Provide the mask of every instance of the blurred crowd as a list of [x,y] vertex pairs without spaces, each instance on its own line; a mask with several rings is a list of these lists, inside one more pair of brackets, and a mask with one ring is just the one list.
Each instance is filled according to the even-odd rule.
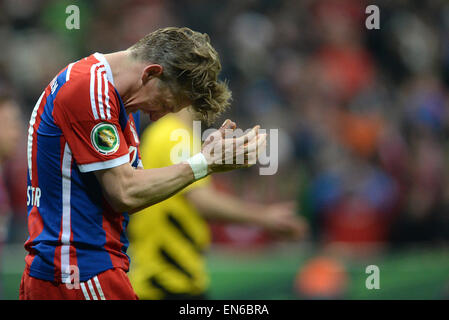
[[[434,245],[449,243],[449,39],[449,1],[415,1],[307,0],[244,0],[220,1],[216,0],[162,1],[127,0],[123,1],[1,0],[0,5],[0,98],[0,104],[14,104],[21,114],[13,117],[20,121],[15,151],[0,147],[1,178],[0,183],[0,216],[9,217],[9,241],[25,241],[26,140],[27,124],[36,99],[57,72],[71,62],[97,51],[105,53],[125,49],[147,33],[164,26],[187,26],[195,30],[208,33],[221,58],[223,69],[221,77],[227,80],[233,92],[233,107],[223,116],[235,120],[244,130],[257,122],[267,129],[279,129],[279,170],[275,176],[259,176],[257,168],[214,177],[218,187],[248,199],[267,203],[292,199],[298,202],[298,213],[306,216],[312,227],[312,239],[318,243],[383,243],[395,246],[422,243]],[[266,236],[251,228],[214,226],[216,241],[254,243],[269,241]],[[374,3],[380,8],[380,30],[367,30],[365,7]],[[74,3],[80,7],[80,30],[65,28],[66,7]],[[6,135],[5,116],[0,118],[0,136]]]

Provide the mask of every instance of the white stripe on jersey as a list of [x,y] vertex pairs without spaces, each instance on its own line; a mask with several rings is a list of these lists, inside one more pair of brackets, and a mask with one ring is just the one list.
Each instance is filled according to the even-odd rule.
[[105,84],[105,95],[106,111],[107,119],[111,119],[110,106],[109,102],[108,85],[109,82],[108,81],[106,73],[105,74],[104,72],[103,77]]
[[69,81],[70,75],[71,70],[73,66],[75,63],[74,61],[72,64],[71,62],[68,66],[66,74],[66,82]]
[[62,244],[61,251],[61,274],[63,283],[71,283],[70,274],[70,246],[71,226],[70,222],[71,216],[71,203],[70,199],[71,191],[71,173],[72,157],[72,153],[67,142],[64,148],[64,152],[62,162],[62,231],[61,240]]
[[137,166],[138,168],[142,168],[143,169],[144,168],[143,163],[141,159],[139,159]]
[[33,126],[34,126],[38,110],[45,93],[45,91],[44,91],[39,98],[34,108],[30,119],[28,133],[27,154],[27,155],[29,174],[30,182],[32,179],[32,154],[33,136],[34,130]]
[[83,165],[79,164],[78,165],[79,170],[83,173],[88,172],[107,169],[129,162],[130,162],[130,157],[129,153],[126,154],[120,157],[109,160],[86,164]]
[[104,56],[103,54],[96,52],[95,54],[94,52],[94,57],[103,64],[103,65],[106,69],[107,77],[108,81],[110,81],[112,85],[114,85],[114,81],[112,73],[112,71],[108,62]]
[[85,300],[90,300],[90,297],[86,289],[85,284],[86,283],[80,283],[83,294],[84,294]]
[[92,64],[90,71],[91,76],[90,79],[90,96],[92,112],[94,116],[94,119],[97,120],[99,119],[96,106],[95,97],[95,81],[96,75],[95,71],[96,67],[100,65],[102,63]]
[[[114,85],[113,77],[112,75],[112,71],[109,64],[103,55],[97,52],[93,54],[95,58],[101,62],[96,63],[102,66],[100,68],[102,72],[105,71],[102,76],[103,80],[106,109],[106,118],[111,120],[111,110],[109,102],[109,90],[108,85],[110,81]],[[98,94],[99,100],[99,105],[101,102],[100,109],[100,116],[103,109],[104,112],[103,102],[101,98],[100,100],[101,84],[99,78],[98,81],[99,96]],[[97,72],[97,76],[102,74],[99,72]],[[103,116],[102,119],[106,119]]]
[[97,276],[96,276],[93,278],[98,292],[99,292],[100,298],[102,300],[106,300],[105,296],[104,295],[100,284]]
[[88,280],[87,283],[90,290],[90,292],[93,298],[93,300],[98,300],[97,296],[93,287],[91,280]]
[[97,87],[98,95],[98,102],[100,114],[101,119],[105,119],[104,109],[103,104],[103,100],[102,85],[103,81],[102,72],[104,72],[106,71],[103,65],[101,67],[97,69],[97,83],[98,89]]

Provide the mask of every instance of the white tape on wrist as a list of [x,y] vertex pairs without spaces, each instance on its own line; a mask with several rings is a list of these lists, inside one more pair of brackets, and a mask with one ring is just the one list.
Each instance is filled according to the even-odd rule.
[[203,154],[200,152],[185,161],[191,166],[195,179],[197,180],[202,178],[207,175],[208,171],[208,166],[207,161]]

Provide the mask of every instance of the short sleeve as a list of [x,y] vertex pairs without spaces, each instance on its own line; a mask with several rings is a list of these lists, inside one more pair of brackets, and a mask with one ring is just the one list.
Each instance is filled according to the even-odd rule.
[[93,80],[88,77],[69,81],[60,90],[55,99],[53,113],[54,118],[70,148],[80,171],[87,172],[111,168],[129,162],[129,150],[121,127],[120,116],[120,103],[113,86],[107,79],[105,73],[97,72]]

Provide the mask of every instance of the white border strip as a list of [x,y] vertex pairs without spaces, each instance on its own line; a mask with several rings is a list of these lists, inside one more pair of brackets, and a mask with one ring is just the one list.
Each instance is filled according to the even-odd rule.
[[110,66],[103,54],[99,53],[100,52],[95,52],[94,55],[95,58],[103,64],[106,69],[107,77],[110,82],[114,85],[114,81],[112,71]]
[[73,62],[74,63],[70,63],[68,66],[66,74],[66,82],[69,81],[70,77],[70,73],[72,68],[75,63]]
[[78,166],[79,170],[83,173],[99,170],[107,169],[115,167],[123,164],[129,162],[129,153],[117,158],[101,162],[97,162],[88,164],[79,164]]
[[104,67],[102,65],[101,67],[97,69],[97,87],[98,94],[97,92],[98,99],[98,103],[100,114],[100,118],[104,120],[105,118],[103,103],[103,98],[102,87],[103,81],[102,72],[105,71],[106,71]]
[[39,98],[34,108],[30,119],[28,131],[27,155],[27,156],[30,182],[31,180],[32,182],[32,154],[33,140],[34,126],[36,119],[38,111],[45,93],[45,91],[44,91]]
[[87,283],[91,294],[93,298],[93,300],[98,300],[97,296],[93,287],[91,280],[88,280]]
[[90,71],[91,76],[90,79],[90,96],[92,112],[94,116],[94,119],[97,120],[99,119],[96,107],[95,96],[95,70],[98,65],[100,65],[100,63],[98,63],[92,65]]
[[70,247],[71,225],[71,179],[71,175],[72,153],[68,144],[69,143],[65,143],[62,165],[62,230],[61,241],[62,245],[61,250],[61,274],[63,283],[71,283],[70,274]]
[[90,297],[86,289],[85,284],[86,283],[80,283],[83,294],[84,294],[85,300],[90,300]]
[[137,168],[142,168],[143,169],[144,168],[143,163],[141,159],[139,159],[137,166]]
[[105,95],[106,111],[107,119],[111,119],[110,107],[109,100],[108,86],[108,82],[106,72],[105,74],[104,72],[103,77],[105,88]]
[[93,279],[95,284],[101,300],[106,300],[105,296],[104,295],[100,284],[97,276],[96,275]]

